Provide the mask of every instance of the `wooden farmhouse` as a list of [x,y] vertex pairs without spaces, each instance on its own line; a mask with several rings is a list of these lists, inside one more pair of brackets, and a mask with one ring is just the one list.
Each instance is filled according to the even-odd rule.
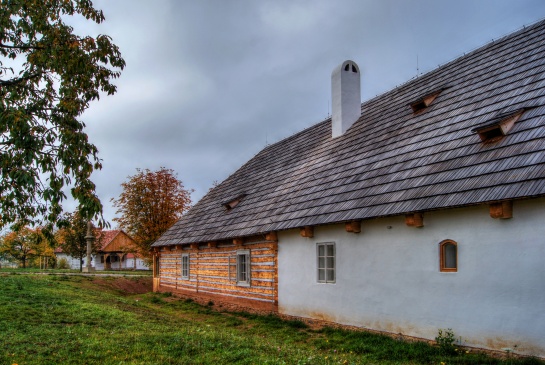
[[[108,230],[106,231],[101,231],[96,235],[100,245],[99,251],[91,255],[91,265],[97,270],[149,270],[143,259],[134,253],[134,249],[135,243],[133,239],[122,230]],[[66,259],[71,269],[80,269],[80,264],[79,259],[71,256],[63,252],[62,245],[55,250],[55,254],[58,260],[62,258]],[[86,266],[86,258],[84,255],[83,260],[83,266]]]
[[360,97],[360,68],[352,61],[344,62],[332,72],[332,117],[277,143],[266,147],[203,198],[154,244],[154,291],[166,291],[193,297],[301,317],[312,318],[433,340],[440,329],[451,328],[464,345],[500,350],[509,347],[522,354],[545,356],[545,20],[488,44],[362,104]]

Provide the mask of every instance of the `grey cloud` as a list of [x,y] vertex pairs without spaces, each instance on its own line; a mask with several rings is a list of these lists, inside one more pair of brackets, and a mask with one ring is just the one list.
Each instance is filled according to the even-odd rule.
[[194,202],[207,192],[214,180],[222,180],[264,147],[266,142],[273,143],[326,118],[330,91],[330,75],[333,68],[346,59],[354,59],[362,70],[362,100],[388,90],[416,75],[416,58],[418,54],[420,71],[428,71],[496,37],[538,20],[545,15],[545,3],[540,0],[503,1],[497,0],[462,0],[454,2],[423,0],[410,2],[398,0],[370,1],[348,0],[286,1],[213,0],[191,1],[95,0],[94,5],[104,10],[106,22],[99,26],[84,25],[85,30],[110,35],[120,47],[128,66],[118,81],[118,93],[93,104],[84,117],[91,140],[98,146],[105,168],[93,174],[99,195],[105,205],[106,218],[111,220],[115,214],[108,199],[119,196],[121,183],[138,168],[154,169],[163,166],[176,170],[187,188],[195,188]]

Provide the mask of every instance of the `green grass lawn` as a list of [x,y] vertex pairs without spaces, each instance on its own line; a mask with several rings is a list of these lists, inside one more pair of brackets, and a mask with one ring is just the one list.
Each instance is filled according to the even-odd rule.
[[[77,274],[82,273],[78,270],[70,269],[50,269],[28,268],[0,268],[0,274],[5,273],[37,273],[60,274]],[[152,270],[98,270],[93,273],[102,274],[130,275],[145,276],[152,276]]]
[[116,284],[125,279],[125,287],[151,281],[148,277],[101,278],[61,275],[20,275],[13,273],[0,273],[0,364],[267,364],[502,364],[545,364],[535,359],[497,359],[478,354],[447,355],[441,349],[422,343],[408,343],[385,336],[330,328],[312,330],[300,321],[286,321],[274,316],[259,316],[246,313],[225,313],[188,301],[176,299],[163,294],[129,294]]

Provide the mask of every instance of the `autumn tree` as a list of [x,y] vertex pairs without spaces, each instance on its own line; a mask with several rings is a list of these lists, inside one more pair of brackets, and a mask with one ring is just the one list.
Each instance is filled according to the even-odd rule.
[[[88,222],[78,210],[74,212],[65,214],[65,218],[68,222],[68,226],[61,229],[56,233],[56,239],[63,252],[68,255],[79,259],[80,267],[80,271],[82,271],[83,263],[83,258],[86,257],[87,251],[87,241],[85,237],[87,236],[87,226]],[[94,233],[95,239],[91,248],[92,252],[96,253],[102,244],[102,236],[99,229],[95,229]]]
[[30,261],[32,267],[37,267],[46,269],[53,267],[56,261],[53,245],[48,236],[44,235],[44,239],[34,247],[34,254]]
[[190,195],[193,190],[186,190],[173,170],[162,167],[158,171],[142,170],[138,169],[136,174],[128,177],[128,181],[122,184],[123,191],[117,200],[112,199],[120,217],[112,219],[120,224],[118,225],[133,237],[138,246],[137,250],[139,254],[145,257],[149,257],[149,250],[152,243],[156,240],[169,228],[175,223],[190,206],[191,202]]
[[17,230],[7,233],[0,240],[0,252],[8,257],[20,262],[21,266],[25,269],[27,266],[27,262],[37,254],[37,250],[40,244],[42,244],[45,238],[40,229],[32,229],[27,227],[23,227]]
[[95,185],[90,179],[93,170],[102,168],[96,146],[88,141],[81,115],[88,108],[91,101],[98,99],[101,93],[114,94],[117,88],[110,81],[118,77],[125,64],[117,46],[105,35],[92,36],[76,34],[73,28],[64,21],[77,15],[98,24],[105,19],[102,11],[94,8],[91,0],[1,0],[0,7],[0,228],[7,224],[17,223],[21,226],[35,222],[47,222],[50,227],[62,212],[62,203],[66,196],[65,191],[68,186],[73,197],[82,207],[81,213],[87,218],[98,217],[103,222],[102,205],[95,192]]

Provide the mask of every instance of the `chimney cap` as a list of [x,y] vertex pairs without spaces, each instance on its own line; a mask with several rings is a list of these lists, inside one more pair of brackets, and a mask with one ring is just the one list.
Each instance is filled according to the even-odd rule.
[[347,60],[342,63],[333,69],[332,73],[332,77],[337,73],[341,73],[339,72],[343,70],[346,71],[350,71],[354,73],[360,73],[360,71],[359,67],[354,61],[350,60]]

